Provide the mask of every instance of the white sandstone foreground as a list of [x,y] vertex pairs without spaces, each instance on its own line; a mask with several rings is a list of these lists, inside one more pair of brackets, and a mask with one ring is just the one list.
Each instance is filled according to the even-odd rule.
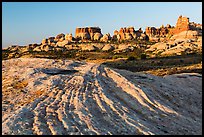
[[96,134],[146,134],[154,134],[163,135],[167,134],[180,135],[188,134],[189,135],[202,134],[202,75],[195,73],[178,74],[160,77],[142,73],[135,73],[124,70],[111,69],[101,65],[90,63],[67,60],[62,61],[58,60],[34,58],[20,58],[16,59],[2,60],[2,134],[32,134],[45,135],[49,134],[58,135],[68,135],[81,134],[85,135]]

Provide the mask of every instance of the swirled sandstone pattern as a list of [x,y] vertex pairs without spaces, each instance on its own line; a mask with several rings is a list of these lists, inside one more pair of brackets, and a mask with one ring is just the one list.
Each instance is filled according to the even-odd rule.
[[90,63],[67,60],[37,59],[19,58],[17,59],[3,60],[2,69],[2,123],[2,134],[11,134],[16,135],[20,134],[55,135],[72,135],[81,134],[85,135],[98,134],[102,135],[107,134],[157,134],[161,135],[172,134],[202,134],[202,75],[196,73],[171,75],[163,77],[159,77],[148,74],[140,73],[135,73],[123,70],[111,69],[101,65]]

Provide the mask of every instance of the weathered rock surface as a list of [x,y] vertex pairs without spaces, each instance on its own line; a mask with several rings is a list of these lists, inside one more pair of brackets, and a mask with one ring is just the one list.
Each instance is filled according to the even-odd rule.
[[118,135],[135,135],[139,134],[146,135],[202,135],[202,75],[195,73],[190,73],[178,74],[161,77],[154,76],[149,74],[139,73],[135,73],[123,70],[111,69],[104,66],[95,64],[68,60],[37,59],[17,58],[19,59],[2,60],[2,134],[23,135],[90,135],[96,134],[101,135],[111,134]]

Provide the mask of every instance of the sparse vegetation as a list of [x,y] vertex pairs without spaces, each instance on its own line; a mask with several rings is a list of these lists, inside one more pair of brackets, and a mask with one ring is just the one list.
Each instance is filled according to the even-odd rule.
[[163,57],[151,58],[141,59],[137,59],[137,61],[134,60],[126,62],[127,59],[122,59],[115,61],[104,62],[104,64],[110,67],[120,69],[124,69],[135,72],[144,71],[146,71],[153,74],[161,76],[168,74],[172,74],[186,72],[193,72],[202,73],[202,67],[201,63],[202,59],[202,55],[198,54],[194,55],[177,56],[167,57]]
[[135,60],[137,59],[133,56],[130,56],[130,58],[129,56],[127,60],[130,61]]
[[140,56],[140,58],[143,59],[141,60],[146,59],[146,54],[144,53],[143,52]]

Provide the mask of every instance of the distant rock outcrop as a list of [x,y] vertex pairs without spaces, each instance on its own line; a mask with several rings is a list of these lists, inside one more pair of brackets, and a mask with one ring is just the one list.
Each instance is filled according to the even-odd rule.
[[108,33],[104,35],[103,36],[100,40],[102,42],[107,42],[112,39],[111,38],[111,37],[109,33]]
[[96,33],[100,33],[102,36],[101,32],[101,29],[98,27],[86,27],[84,28],[76,28],[75,34],[75,38],[82,40],[94,40],[94,34]]
[[148,36],[150,41],[154,41],[158,42],[160,39],[160,41],[162,40],[166,40],[161,38],[166,38],[168,38],[166,39],[170,38],[170,36],[176,35],[182,32],[192,30],[192,31],[196,31],[200,34],[198,35],[202,35],[202,26],[203,25],[192,22],[189,22],[189,18],[187,17],[178,16],[180,17],[177,20],[176,26],[174,27],[170,26],[172,25],[167,24],[167,25],[165,28],[163,25],[159,28],[151,27],[147,27],[145,30],[146,35]]
[[177,21],[175,29],[173,30],[173,34],[177,34],[183,31],[191,30],[190,29],[190,27],[189,18],[180,16],[179,17]]
[[[135,31],[134,27],[123,27],[118,30],[115,30],[112,37],[109,33],[102,35],[100,27],[90,27],[76,28],[75,38],[71,33],[62,34],[64,33],[57,34],[58,35],[42,39],[41,43],[37,44],[30,44],[26,47],[15,45],[11,46],[4,50],[11,52],[8,57],[12,58],[13,56],[18,57],[21,53],[26,54],[31,51],[39,52],[44,51],[58,51],[73,50],[94,51],[103,51],[124,52],[133,51],[135,47],[139,48],[143,47],[147,48],[147,52],[160,55],[168,54],[182,54],[187,50],[189,54],[197,51],[202,51],[202,24],[197,23],[193,22],[190,22],[188,17],[179,16],[176,23],[175,27],[168,24],[166,26],[162,25],[162,26],[158,28],[152,27],[147,27],[144,33],[141,28]],[[141,43],[135,46],[126,44],[131,41]],[[152,42],[159,43],[154,45],[142,44],[143,43],[149,43],[145,40]],[[91,43],[95,45],[86,45]],[[85,46],[79,46],[80,44]],[[191,43],[190,46],[187,44]]]
[[96,41],[100,40],[101,37],[102,39],[103,35],[101,33],[97,32],[95,33],[94,34],[94,38],[92,38]]
[[66,34],[65,36],[65,40],[68,40],[70,43],[73,39],[73,38],[72,34]]
[[102,51],[111,51],[115,49],[114,46],[110,45],[111,44],[106,44],[102,49]]
[[55,37],[55,41],[63,41],[65,38],[65,34],[61,33],[59,34]]
[[[145,39],[146,36],[145,35],[141,29],[140,27],[140,29],[136,31],[134,28],[135,27],[127,27],[129,28],[123,27],[125,28],[120,28],[120,30],[118,31],[116,30],[114,31],[113,40],[117,41],[116,40],[120,41],[125,40],[142,39]],[[140,38],[141,34],[143,34],[142,36],[144,37]]]

